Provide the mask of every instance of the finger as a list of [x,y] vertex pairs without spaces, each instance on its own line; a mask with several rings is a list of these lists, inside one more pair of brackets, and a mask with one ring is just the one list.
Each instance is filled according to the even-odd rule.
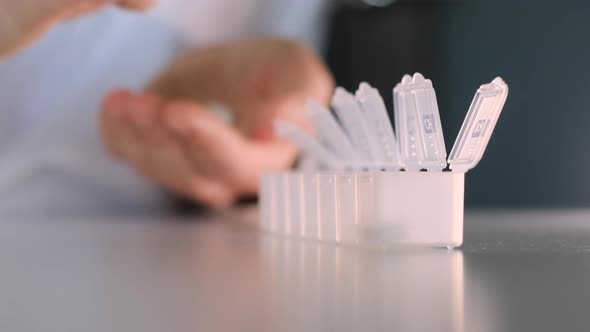
[[185,143],[185,147],[193,157],[206,156],[207,160],[200,159],[199,162],[208,164],[212,176],[232,186],[241,194],[257,193],[259,180],[261,173],[267,170],[275,170],[288,168],[295,159],[297,151],[293,145],[281,140],[275,140],[264,142],[254,142],[246,139],[234,128],[228,125],[206,110],[192,103],[177,102],[167,106],[165,114],[165,120],[168,125]]
[[158,1],[159,0],[122,0],[120,1],[116,1],[116,4],[121,7],[126,9],[133,10],[145,10],[150,8],[155,5]]
[[101,129],[103,137],[108,149],[116,156],[122,159],[133,161],[138,160],[142,158],[142,150],[138,136],[129,123],[126,114],[126,106],[130,97],[130,93],[126,91],[117,91],[106,98],[101,115]]
[[202,175],[194,174],[192,178],[188,179],[178,191],[184,193],[189,198],[199,202],[204,203],[213,208],[224,208],[229,206],[234,203],[236,196],[230,186],[221,182]]
[[245,140],[236,129],[230,126],[206,109],[193,102],[176,101],[171,103],[165,108],[163,116],[164,122],[172,132],[184,142],[185,146],[191,155],[197,162],[207,166],[203,170],[213,176],[222,177],[236,174],[239,170],[237,156],[241,155],[240,151],[244,148]]
[[0,2],[0,57],[11,55],[21,50],[39,38],[50,30],[56,23],[98,10],[107,4],[116,4],[121,7],[132,10],[144,10],[153,6],[158,0],[82,0],[36,1],[40,3],[29,3],[32,1],[17,1],[9,0]]
[[85,1],[79,1],[72,3],[65,3],[61,12],[56,17],[56,22],[70,19],[75,18],[84,14],[93,12],[98,10],[104,7],[109,1],[103,0],[87,0]]
[[151,141],[149,157],[135,166],[145,175],[175,192],[181,194],[190,199],[201,202],[214,207],[224,207],[229,205],[233,202],[234,196],[230,187],[214,179],[199,174],[192,164],[182,147],[178,143],[171,140],[162,140],[161,136],[156,144]]
[[143,158],[136,161],[135,166],[146,176],[153,179],[169,188],[190,198],[214,207],[223,207],[232,203],[234,195],[231,189],[222,183],[202,175],[189,158],[182,143],[165,128],[159,120],[159,116],[163,103],[160,97],[152,94],[130,96],[126,106],[126,115],[143,146]]
[[154,135],[150,135],[150,131],[154,130],[157,132],[162,128],[158,128],[159,114],[164,102],[161,97],[154,94],[145,93],[147,94],[130,95],[125,106],[125,115],[128,121],[140,135],[152,137]]

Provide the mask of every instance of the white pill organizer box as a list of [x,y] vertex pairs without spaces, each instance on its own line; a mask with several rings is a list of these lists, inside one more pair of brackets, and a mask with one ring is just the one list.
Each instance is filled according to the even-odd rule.
[[384,103],[377,90],[362,82],[354,95],[341,88],[336,89],[332,102],[333,112],[316,103],[309,102],[308,113],[318,133],[313,136],[293,125],[278,120],[275,124],[276,132],[299,147],[309,167],[298,170],[263,174],[261,186],[261,227],[273,233],[325,242],[372,247],[384,247],[413,245],[450,248],[460,246],[463,240],[464,184],[465,172],[475,167],[482,157],[506,100],[509,88],[500,77],[478,88],[448,160],[436,97],[431,81],[417,73],[412,76],[406,75],[394,89],[395,133]]

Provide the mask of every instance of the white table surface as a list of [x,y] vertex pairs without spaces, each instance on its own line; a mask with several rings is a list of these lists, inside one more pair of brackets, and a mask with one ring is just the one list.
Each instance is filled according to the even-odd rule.
[[440,249],[377,251],[355,249],[282,238],[262,233],[249,224],[256,218],[256,208],[229,211],[223,215],[194,217],[71,218],[67,220],[4,220],[0,225],[0,331],[110,331],[138,332],[163,331],[552,331],[587,331],[590,327],[590,210],[468,212],[465,219],[465,244],[461,249],[452,251]]

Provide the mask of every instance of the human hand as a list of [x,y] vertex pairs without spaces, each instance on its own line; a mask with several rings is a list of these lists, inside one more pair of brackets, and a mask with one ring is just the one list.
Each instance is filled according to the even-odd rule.
[[[232,43],[194,52],[182,58],[153,83],[146,93],[115,92],[106,100],[102,116],[102,127],[105,141],[115,155],[128,162],[148,177],[168,188],[189,198],[216,207],[224,207],[241,197],[257,194],[260,176],[263,171],[285,169],[294,163],[297,152],[296,147],[274,135],[272,125],[274,119],[281,118],[305,128],[312,129],[304,113],[306,100],[311,98],[327,104],[333,88],[333,80],[319,58],[310,50],[296,42],[273,39],[265,39]],[[234,123],[227,123],[209,110],[210,103],[221,103],[229,108]]]
[[157,0],[0,0],[0,57],[12,54],[17,51],[23,48],[50,30],[52,26],[61,21],[94,11],[108,4],[114,4],[121,7],[134,10],[145,9],[153,5]]

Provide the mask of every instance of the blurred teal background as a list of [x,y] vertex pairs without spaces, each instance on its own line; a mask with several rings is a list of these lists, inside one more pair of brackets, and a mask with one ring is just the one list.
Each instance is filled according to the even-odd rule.
[[391,89],[405,73],[421,72],[432,80],[436,90],[444,128],[447,151],[451,149],[472,98],[479,85],[501,75],[510,86],[510,94],[503,113],[481,163],[467,175],[466,201],[467,207],[577,207],[590,206],[590,83],[590,1],[396,1],[383,7],[370,6],[360,1],[341,1],[335,6],[328,38],[327,58],[339,84],[354,90],[360,81],[367,81],[379,88],[391,110]]

